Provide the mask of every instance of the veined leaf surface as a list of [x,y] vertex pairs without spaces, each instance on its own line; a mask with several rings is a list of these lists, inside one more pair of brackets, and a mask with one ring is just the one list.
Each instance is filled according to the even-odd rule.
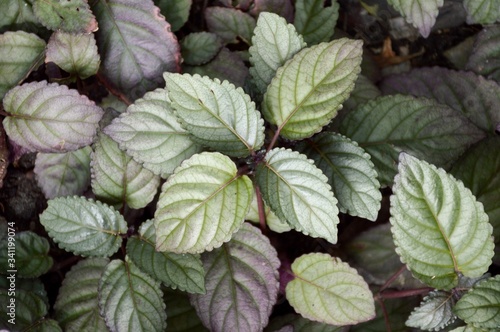
[[24,84],[11,89],[4,98],[4,108],[9,115],[3,121],[4,128],[10,139],[27,150],[48,153],[73,151],[91,144],[96,134],[98,122],[103,114],[102,109],[86,97],[71,89],[54,83],[50,84],[45,81]]
[[467,22],[470,24],[492,24],[496,22],[500,22],[500,2],[497,0],[464,0],[463,5],[467,13]]
[[456,301],[451,293],[440,291],[433,291],[423,299],[421,303],[411,314],[406,322],[406,326],[417,328],[428,331],[437,331],[442,329],[455,321],[456,315],[452,312]]
[[198,253],[218,247],[230,240],[232,234],[240,228],[249,209],[253,195],[253,186],[251,180],[245,175],[239,176],[236,166],[230,158],[219,153],[204,152],[195,155],[181,164],[163,186],[155,212],[156,246],[157,251],[168,251],[178,253]]
[[307,138],[320,131],[322,127],[330,122],[347,98],[354,87],[354,83],[360,71],[362,48],[362,42],[343,38],[327,43],[323,43],[300,51],[282,67],[277,70],[276,77],[272,80],[264,97],[262,112],[265,119],[272,124],[277,125],[282,137],[295,140]]
[[0,26],[3,32],[7,29],[14,29],[16,28],[26,32],[36,32],[41,26],[34,14],[32,6],[32,0],[19,0],[17,1],[4,1],[0,2],[0,11],[2,14],[0,17]]
[[181,42],[182,56],[185,64],[190,65],[201,65],[207,63],[215,57],[221,49],[223,45],[221,40],[215,33],[205,32],[195,32],[187,35]]
[[167,319],[167,325],[169,330],[176,332],[210,332],[206,327],[204,327],[193,306],[191,305],[188,294],[183,292],[170,290],[171,289],[163,289],[164,293],[164,301],[166,305]]
[[402,260],[417,278],[432,287],[447,290],[455,287],[458,283],[459,274],[469,277],[478,277],[487,271],[490,264],[494,248],[491,225],[481,203],[477,202],[470,190],[443,170],[402,152],[399,159],[399,173],[396,177],[391,198],[391,221],[396,250]]
[[434,25],[439,12],[439,8],[444,5],[444,0],[388,0],[388,3],[394,7],[405,18],[408,23],[410,23],[419,30],[421,35],[425,38],[429,36],[431,29]]
[[324,1],[320,0],[295,0],[295,11],[294,24],[298,31],[304,38],[308,45],[314,45],[323,42],[327,42],[333,36],[339,13],[339,5],[337,1],[333,0],[331,5],[327,7],[324,6]]
[[38,20],[47,28],[51,30],[60,30],[72,33],[90,33],[95,31],[99,28],[97,22],[88,4],[87,0],[68,0],[64,1],[56,0],[38,0],[33,2],[33,11]]
[[304,255],[296,259],[291,267],[294,278],[286,287],[286,295],[288,300],[297,312],[309,319],[333,325],[353,325],[370,319],[375,316],[375,309],[373,296],[366,283],[356,270],[340,260],[327,254],[314,253]]
[[264,123],[249,96],[245,94],[243,90],[226,81],[221,83],[218,79],[211,80],[207,77],[196,76],[165,73],[166,87],[173,106],[183,125],[193,136],[194,141],[231,156],[244,157],[260,149],[264,141]]
[[269,316],[277,298],[278,290],[278,268],[280,264],[276,251],[271,245],[268,239],[256,228],[246,223],[236,232],[230,242],[226,243],[220,248],[202,254],[203,265],[207,273],[206,278],[206,295],[199,294],[191,295],[191,301],[204,325],[214,332],[237,331],[262,331],[267,324]]
[[[48,313],[48,305],[38,295],[33,292],[22,289],[15,289],[15,310],[16,308],[15,324],[12,324],[7,320],[11,318],[5,314],[6,310],[2,311],[2,316],[0,319],[0,326],[8,328],[11,331],[21,331],[28,330],[30,327],[43,320],[45,315]],[[11,303],[12,295],[9,295],[9,288],[0,288],[0,304],[2,308],[6,308]],[[55,330],[58,332],[61,330]]]
[[498,41],[500,37],[500,25],[494,25],[484,28],[476,37],[473,49],[466,65],[466,70],[471,70],[478,74],[494,80],[500,84],[500,65],[497,60],[500,55],[500,45]]
[[327,177],[314,165],[312,160],[308,160],[305,155],[289,150],[276,148],[270,151],[265,158],[265,162],[258,165],[256,172],[256,180],[264,199],[271,209],[281,220],[285,220],[295,229],[313,237],[321,237],[332,243],[337,243],[337,235],[338,213],[337,202],[327,182]]
[[209,7],[205,9],[205,17],[208,28],[209,31],[215,33],[221,37],[225,43],[229,43],[236,42],[238,37],[245,41],[248,44],[250,44],[251,36],[256,24],[255,19],[248,14],[235,8],[215,7]]
[[171,28],[174,32],[178,30],[185,24],[188,19],[190,10],[192,5],[192,0],[154,0],[155,4],[160,8],[161,12],[166,18],[167,22],[171,23]]

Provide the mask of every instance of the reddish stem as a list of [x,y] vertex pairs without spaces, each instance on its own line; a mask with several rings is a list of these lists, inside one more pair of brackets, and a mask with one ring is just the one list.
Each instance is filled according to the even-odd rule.
[[260,190],[258,186],[255,186],[255,191],[257,202],[258,208],[259,222],[261,230],[264,232],[266,228],[266,218],[265,209],[262,198]]

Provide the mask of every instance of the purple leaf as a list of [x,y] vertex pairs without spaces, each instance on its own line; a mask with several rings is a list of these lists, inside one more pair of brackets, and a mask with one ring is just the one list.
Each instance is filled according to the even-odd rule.
[[100,0],[92,7],[99,23],[99,29],[97,33],[97,40],[102,62],[100,76],[116,93],[120,94],[130,102],[143,96],[145,92],[152,90],[163,84],[163,79],[162,75],[164,71],[175,72],[180,71],[180,50],[178,42],[175,36],[170,30],[170,25],[160,13],[151,0],[138,1],[132,0]]
[[272,308],[276,301],[278,290],[278,272],[279,262],[276,251],[271,245],[269,241],[257,228],[245,223],[238,232],[234,234],[232,241],[213,251],[202,254],[202,259],[206,275],[206,294],[191,295],[191,301],[204,325],[212,331],[262,331],[267,324]]

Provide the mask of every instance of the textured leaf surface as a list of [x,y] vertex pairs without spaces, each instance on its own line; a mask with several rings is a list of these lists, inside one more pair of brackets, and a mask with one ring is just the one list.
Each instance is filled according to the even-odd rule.
[[193,140],[199,144],[203,144],[213,149],[232,156],[244,157],[257,150],[264,144],[264,123],[250,98],[242,89],[238,88],[226,81],[221,83],[218,79],[212,80],[207,77],[165,73],[166,86],[173,106],[184,127],[193,135]]
[[184,293],[165,290],[164,300],[166,305],[168,331],[179,332],[208,332],[209,330],[204,327],[189,299],[188,294]]
[[71,89],[57,84],[51,84],[44,81],[24,84],[10,90],[4,98],[4,110],[10,114],[3,121],[4,128],[10,139],[27,150],[47,153],[72,151],[91,144],[96,133],[97,125],[103,114],[102,109],[86,97]]
[[252,34],[256,24],[255,19],[248,14],[239,10],[233,8],[217,7],[208,7],[205,11],[205,18],[209,31],[215,33],[222,38],[224,42],[228,43],[237,42],[236,38],[239,37],[248,44],[250,44]]
[[190,10],[192,5],[192,0],[154,0],[155,4],[160,8],[161,14],[165,16],[167,21],[171,24],[172,31],[176,31],[180,29],[184,25],[188,19]]
[[[33,292],[20,289],[15,289],[15,324],[9,324],[7,320],[11,318],[4,313],[6,313],[5,309],[2,309],[2,314],[0,317],[0,326],[8,328],[11,331],[21,331],[27,329],[31,326],[36,324],[36,322],[41,320],[48,312],[48,307],[40,297]],[[7,308],[10,303],[11,296],[8,289],[0,289],[0,304],[2,308]]]
[[324,8],[324,1],[320,0],[295,0],[295,11],[294,24],[297,30],[304,38],[305,42],[309,45],[314,45],[323,42],[328,42],[333,35],[335,26],[338,18],[339,4],[334,0],[330,6]]
[[489,80],[470,72],[456,71],[434,66],[433,68],[420,68],[414,69],[409,73],[390,76],[383,81],[381,89],[387,94],[393,94],[397,93],[410,94],[419,97],[424,97],[433,98],[440,102],[449,106],[454,109],[463,113],[470,121],[483,130],[491,135],[494,134],[496,125],[500,122],[500,85],[493,81]]
[[269,84],[276,73],[276,70],[292,57],[306,45],[302,37],[297,32],[295,28],[292,24],[287,24],[285,19],[275,14],[269,13],[260,13],[252,40],[252,45],[249,50],[250,54],[250,62],[252,66],[250,69],[250,74],[254,85],[260,94],[264,94]]
[[169,251],[177,253],[198,253],[218,247],[223,243],[229,241],[233,233],[239,229],[248,211],[253,195],[253,186],[251,180],[246,176],[240,176],[235,164],[228,157],[218,153],[205,152],[194,156],[182,163],[163,186],[155,214],[156,242],[156,250],[161,251]]
[[8,245],[9,243],[6,238],[0,241],[0,249],[5,254],[0,257],[0,265],[3,271],[16,269],[17,271],[16,276],[22,278],[36,278],[47,272],[52,267],[53,263],[52,257],[48,255],[50,247],[49,242],[44,238],[30,231],[17,232],[14,237],[15,251],[15,269],[9,264],[11,256],[6,254],[13,248]]
[[98,298],[98,291],[99,281],[104,270],[109,261],[107,258],[90,258],[77,262],[65,276],[54,306],[56,318],[65,331],[107,331],[104,319],[99,315]]
[[402,262],[407,264],[414,276],[430,286],[439,289],[450,289],[458,284],[458,273],[470,277],[477,277],[486,272],[491,262],[494,247],[492,235],[492,227],[488,222],[488,217],[484,211],[482,204],[478,203],[470,191],[445,171],[402,152],[400,156],[399,173],[396,177],[391,198],[391,228],[398,253],[401,257]]
[[65,153],[38,153],[36,157],[34,171],[37,181],[43,192],[46,198],[51,199],[57,197],[75,195],[81,195],[90,184],[90,154],[92,150],[89,146],[81,149]]
[[429,36],[431,29],[434,25],[439,12],[439,8],[443,6],[444,0],[388,0],[388,3],[394,7],[405,18],[408,23],[410,23],[419,30],[420,34],[425,38]]
[[375,316],[375,309],[373,296],[366,283],[358,273],[346,263],[327,254],[316,253],[304,255],[296,259],[291,267],[294,278],[286,287],[286,297],[295,310],[306,318],[333,325],[350,325],[369,320]]
[[316,166],[328,177],[328,182],[332,187],[335,197],[337,198],[340,211],[355,216],[359,216],[373,221],[377,218],[378,212],[380,209],[382,196],[379,189],[380,185],[377,179],[377,174],[368,154],[353,141],[343,136],[332,133],[323,133],[301,143],[296,149],[315,161]]
[[0,35],[0,101],[4,96],[8,90],[22,82],[26,77],[42,63],[45,52],[45,41],[34,34],[29,33],[22,31],[8,31]]
[[112,208],[104,204],[82,197],[75,197],[58,198],[48,201],[48,207],[40,216],[40,221],[54,241],[58,243],[60,247],[68,251],[85,256],[110,256],[117,251],[121,244],[122,240],[121,236],[127,232],[127,226],[125,221],[121,215]]
[[404,151],[442,167],[448,167],[472,144],[482,139],[485,135],[461,114],[444,105],[430,99],[416,98],[409,96],[396,95],[380,97],[346,114],[339,126],[337,131],[355,141],[371,155],[371,159],[375,166],[382,185],[390,185],[397,171],[396,165],[399,152]]
[[156,242],[156,232],[152,220],[142,223],[139,231],[140,235],[129,238],[127,244],[127,254],[135,264],[152,277],[162,282],[166,285],[174,289],[178,288],[182,291],[193,293],[205,293],[204,280],[205,273],[199,255],[185,254],[178,254],[166,252],[158,252],[155,250]]
[[323,43],[300,51],[288,62],[283,67],[279,68],[264,97],[262,112],[265,119],[272,124],[277,125],[281,136],[290,139],[301,139],[309,137],[316,133],[334,117],[354,87],[354,83],[360,71],[361,53],[362,53],[361,42],[343,38],[327,43]]
[[68,0],[64,1],[56,0],[38,0],[33,3],[34,14],[45,27],[51,30],[60,30],[71,33],[88,33],[96,31],[99,28],[97,22],[86,0]]
[[169,176],[181,162],[202,149],[190,139],[188,132],[181,128],[171,107],[167,92],[163,89],[158,89],[147,94],[132,105],[128,107],[127,111],[105,128],[104,132],[119,143],[120,148],[124,150],[146,168],[165,178]]
[[269,316],[277,298],[278,290],[278,268],[280,264],[276,251],[271,245],[268,239],[257,228],[245,223],[229,242],[214,251],[202,254],[202,260],[206,273],[206,294],[202,295],[196,294],[191,296],[191,301],[205,326],[212,331],[261,331],[267,325]]
[[500,61],[498,60],[500,56],[500,25],[494,25],[489,27],[485,27],[477,36],[474,45],[473,49],[466,66],[466,70],[471,70],[476,73],[492,79],[500,83]]
[[40,25],[33,12],[32,4],[32,0],[19,0],[15,1],[4,1],[0,2],[0,11],[2,14],[0,17],[0,31],[13,30],[17,28],[24,31],[31,32],[36,32]]
[[467,22],[470,24],[492,24],[496,22],[500,22],[500,0],[464,0],[463,4],[465,9],[467,13]]
[[215,33],[203,32],[197,32],[188,34],[181,42],[182,56],[185,64],[190,65],[199,65],[207,63],[215,57],[222,47],[222,41]]
[[456,317],[453,311],[453,306],[456,304],[452,294],[444,291],[433,291],[423,299],[422,303],[410,315],[406,323],[407,326],[429,331],[437,331],[442,329],[455,321]]
[[95,39],[93,34],[74,34],[57,31],[51,36],[47,46],[46,63],[53,62],[68,73],[78,75],[82,80],[96,74],[99,68],[100,63],[100,59],[97,48]]
[[[292,230],[292,227],[287,223],[279,219],[263,201],[266,221],[267,226],[274,232],[281,233],[286,232]],[[247,215],[246,214],[245,220],[253,222],[258,224],[260,223],[258,203],[257,200],[257,195],[254,195],[250,208]]]
[[109,204],[119,208],[124,204],[134,209],[143,208],[153,200],[160,184],[160,177],[156,175],[151,171],[143,167],[124,152],[118,148],[118,144],[105,134],[100,134],[94,146],[94,151],[91,157],[92,184],[92,189],[98,199]]
[[467,323],[481,328],[496,329],[500,326],[500,276],[496,276],[482,281],[476,285],[458,301],[454,309],[456,315]]
[[312,321],[303,317],[299,315],[292,314],[288,314],[283,316],[280,316],[272,320],[265,330],[269,332],[289,332],[341,332],[345,330],[345,327],[337,327],[327,324]]
[[166,330],[166,318],[165,305],[162,299],[163,294],[160,288],[160,283],[151,278],[143,272],[126,257],[126,261],[116,260],[111,261],[106,267],[99,282],[99,303],[100,313],[104,318],[108,327],[111,331],[143,331],[147,332],[162,331]]
[[266,155],[264,163],[258,165],[256,173],[256,179],[264,199],[271,209],[281,220],[285,220],[295,229],[313,237],[321,237],[332,243],[337,243],[337,225],[339,221],[337,203],[325,176],[306,156],[290,150],[280,149],[273,149]]
[[143,96],[146,91],[153,90],[163,84],[162,73],[166,71],[179,71],[180,53],[179,45],[175,36],[170,30],[170,26],[159,13],[159,8],[154,6],[152,0],[137,1],[133,0],[98,0],[92,8],[99,22],[99,29],[97,33],[97,40],[102,62],[100,73],[112,87],[122,93],[129,101],[133,101]]

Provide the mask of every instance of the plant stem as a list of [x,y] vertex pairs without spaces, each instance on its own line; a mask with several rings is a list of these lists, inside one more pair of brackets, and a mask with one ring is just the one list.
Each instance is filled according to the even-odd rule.
[[377,301],[381,307],[383,314],[387,332],[392,332],[389,319],[387,311],[383,300],[379,298],[378,297]]
[[400,298],[409,297],[413,296],[426,294],[434,289],[430,287],[425,287],[423,288],[414,289],[402,290],[389,290],[382,292],[379,293],[378,296],[379,299],[389,299]]
[[406,265],[403,265],[400,269],[387,280],[381,288],[379,292],[381,292],[385,289],[389,287],[395,280],[400,275],[406,270]]
[[273,148],[276,143],[280,133],[281,129],[281,127],[278,127],[268,147],[266,151],[267,154],[272,148]]
[[264,232],[266,228],[266,219],[265,208],[263,203],[262,196],[260,190],[258,186],[255,186],[255,191],[257,202],[258,208],[259,222],[261,230]]

